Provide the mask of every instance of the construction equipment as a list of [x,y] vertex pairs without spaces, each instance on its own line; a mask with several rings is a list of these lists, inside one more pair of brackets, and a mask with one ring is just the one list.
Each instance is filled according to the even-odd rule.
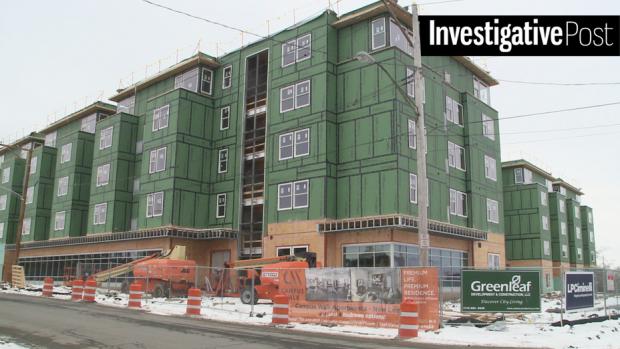
[[278,294],[279,284],[279,277],[282,270],[291,269],[304,269],[317,267],[316,257],[316,253],[312,252],[305,252],[297,256],[282,256],[276,257],[245,260],[241,260],[225,264],[225,273],[229,272],[229,268],[237,270],[237,275],[239,279],[240,299],[245,304],[257,303],[259,299],[272,299]]
[[192,260],[187,260],[185,254],[185,246],[177,245],[173,250],[166,253],[156,253],[146,257],[93,274],[92,277],[99,283],[124,275],[127,275],[121,285],[121,291],[125,293],[129,290],[129,285],[133,280],[138,281],[144,284],[144,291],[151,294],[155,297],[169,297],[175,293],[182,294],[186,294],[187,290],[194,286],[196,271],[196,262]]

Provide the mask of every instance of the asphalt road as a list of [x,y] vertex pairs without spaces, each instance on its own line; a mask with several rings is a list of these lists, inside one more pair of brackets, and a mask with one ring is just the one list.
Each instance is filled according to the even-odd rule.
[[82,348],[150,348],[181,349],[204,348],[291,348],[299,349],[312,348],[373,348],[446,348],[446,346],[420,345],[396,340],[384,340],[320,334],[270,327],[235,324],[199,319],[155,315],[133,310],[123,309],[93,304],[81,304],[60,300],[0,293],[0,336],[8,336],[36,348]]

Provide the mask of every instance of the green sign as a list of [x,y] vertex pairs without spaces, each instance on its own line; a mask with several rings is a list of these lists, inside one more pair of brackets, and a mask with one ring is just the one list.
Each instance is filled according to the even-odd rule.
[[541,308],[540,295],[540,273],[537,271],[493,271],[463,270],[461,274],[462,283],[461,292],[461,312],[540,312]]

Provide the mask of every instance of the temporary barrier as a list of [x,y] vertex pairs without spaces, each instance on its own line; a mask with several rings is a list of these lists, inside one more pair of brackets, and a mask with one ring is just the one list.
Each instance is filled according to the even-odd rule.
[[139,282],[133,282],[130,286],[128,308],[141,309],[142,297],[144,293],[142,284]]
[[187,307],[186,312],[187,315],[200,315],[201,311],[202,291],[197,288],[190,288],[188,291]]
[[53,279],[50,277],[46,277],[44,280],[43,290],[42,291],[42,295],[45,297],[53,297]]
[[95,293],[96,295],[97,282],[93,279],[88,279],[86,282],[84,289],[83,300],[85,302],[87,302],[91,303],[95,302]]
[[401,303],[400,308],[399,338],[414,338],[418,336],[418,305],[413,302],[409,300],[406,300]]
[[272,324],[289,324],[289,299],[287,295],[281,294],[277,294],[279,295],[274,296],[273,301]]
[[71,299],[76,302],[82,300],[83,296],[83,292],[84,282],[81,280],[77,279],[72,282],[72,295]]

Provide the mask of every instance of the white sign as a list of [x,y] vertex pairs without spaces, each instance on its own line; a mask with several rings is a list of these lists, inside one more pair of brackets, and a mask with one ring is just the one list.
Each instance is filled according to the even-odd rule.
[[615,291],[615,276],[613,271],[607,271],[607,291],[611,292]]

